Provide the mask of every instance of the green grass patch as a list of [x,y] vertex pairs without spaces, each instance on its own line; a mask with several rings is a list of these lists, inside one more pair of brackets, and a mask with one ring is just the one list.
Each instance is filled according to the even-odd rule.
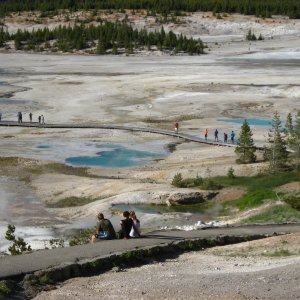
[[49,203],[48,202],[47,207],[54,208],[62,208],[71,207],[82,206],[89,203],[94,202],[96,199],[88,197],[82,197],[70,196],[72,197],[68,197],[61,199],[58,201],[54,203]]
[[188,205],[178,205],[170,206],[163,204],[145,204],[141,205],[145,210],[149,209],[149,212],[162,213],[171,213],[175,212],[192,213],[205,213],[215,207],[215,205],[212,201],[203,202],[203,203]]
[[264,203],[265,200],[269,199],[273,200],[277,199],[277,194],[272,190],[277,187],[285,184],[291,182],[300,180],[299,172],[281,172],[283,173],[271,174],[267,173],[254,176],[250,177],[243,177],[229,178],[224,176],[220,177],[214,177],[213,179],[217,182],[226,187],[239,186],[246,187],[248,191],[246,195],[242,196],[240,199],[233,201],[228,201],[223,203],[223,211],[228,211],[228,207],[236,207],[243,210],[258,206]]
[[19,158],[17,157],[0,157],[0,166],[3,167],[10,166],[14,167],[12,166],[17,166],[19,161]]
[[230,178],[223,176],[214,177],[213,179],[222,185],[226,187],[233,186],[240,186],[248,188],[249,191],[254,191],[260,189],[273,189],[277,187],[293,181],[300,181],[300,172],[280,172],[282,173],[270,174],[269,173],[263,174],[259,174],[255,176],[249,177],[240,177]]
[[[267,200],[276,200],[278,197],[274,189],[279,186],[289,183],[289,182],[300,181],[300,172],[290,171],[288,172],[282,172],[274,174],[266,173],[262,173],[255,176],[249,177],[220,176],[205,178],[198,177],[192,178],[182,178],[181,172],[175,175],[172,181],[172,185],[177,187],[186,188],[214,189],[219,189],[222,187],[242,187],[247,189],[247,194],[236,200],[230,200],[222,203],[222,207],[220,211],[223,215],[227,215],[232,214],[235,208],[237,208],[241,211],[262,205]],[[288,212],[286,207],[283,216],[278,213],[275,214],[277,219],[285,219],[289,220],[294,218],[298,219],[298,216],[294,210]],[[286,202],[294,208],[298,209],[300,205],[299,201],[300,197],[294,196],[289,198]],[[268,216],[264,217],[268,219]]]
[[74,167],[59,163],[48,163],[48,164],[36,166],[34,167],[30,167],[31,172],[36,174],[51,173],[57,173],[61,174],[78,176],[87,177],[97,177],[97,176],[89,174],[88,172],[88,168],[84,167]]
[[243,220],[243,223],[277,223],[296,222],[300,222],[300,212],[287,205],[281,205],[279,206],[271,207],[271,208],[261,213]]
[[273,252],[269,252],[261,254],[264,256],[273,257],[284,257],[293,255],[294,254],[287,249],[278,249]]
[[225,206],[230,204],[231,206],[235,206],[242,210],[248,209],[254,207],[261,205],[265,202],[266,199],[276,199],[277,196],[275,192],[267,189],[266,190],[262,190],[252,191],[243,196],[237,200],[231,201],[224,203]]
[[112,178],[112,177],[93,175],[95,174],[89,174],[87,167],[74,167],[70,166],[60,163],[54,163],[40,164],[38,160],[30,159],[15,157],[0,157],[0,173],[9,176],[18,177],[22,181],[26,183],[30,183],[33,177],[49,173],[56,173],[60,174],[78,176],[92,178]]
[[283,198],[284,201],[293,208],[299,211],[300,211],[300,193],[298,192],[296,193],[290,193],[286,194]]

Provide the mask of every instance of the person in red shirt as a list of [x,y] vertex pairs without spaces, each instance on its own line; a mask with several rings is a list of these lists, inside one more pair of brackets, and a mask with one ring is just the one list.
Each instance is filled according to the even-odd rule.
[[204,132],[205,139],[207,142],[208,133],[208,129],[206,128]]
[[175,128],[175,133],[178,133],[179,128],[179,124],[177,121],[174,126]]

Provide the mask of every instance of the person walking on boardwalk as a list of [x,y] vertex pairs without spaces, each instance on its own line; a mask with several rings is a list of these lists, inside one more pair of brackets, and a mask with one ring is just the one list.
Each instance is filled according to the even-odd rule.
[[43,124],[45,124],[44,117],[45,116],[41,115],[41,124],[45,125]]
[[18,117],[18,122],[19,124],[22,123],[22,113],[20,112],[19,111],[17,115]]
[[41,124],[41,116],[38,116],[38,123]]
[[218,143],[218,130],[216,129],[214,133],[216,143],[217,141]]
[[233,130],[231,133],[231,141],[234,145],[235,139],[235,134]]
[[204,132],[205,139],[207,142],[208,133],[208,129],[206,128]]
[[0,122],[2,119],[2,112],[0,112]]
[[227,143],[228,139],[228,137],[227,133],[224,132],[224,143]]
[[91,241],[93,243],[97,241],[98,240],[105,240],[114,239],[116,238],[116,234],[112,224],[111,223],[109,219],[104,218],[104,214],[103,213],[99,213],[97,217],[98,219],[98,221],[96,227],[96,233],[92,236]]
[[32,116],[33,116],[31,112],[30,111],[29,116],[30,123],[32,123]]
[[179,128],[179,124],[177,121],[174,125],[174,129],[176,134],[178,134]]

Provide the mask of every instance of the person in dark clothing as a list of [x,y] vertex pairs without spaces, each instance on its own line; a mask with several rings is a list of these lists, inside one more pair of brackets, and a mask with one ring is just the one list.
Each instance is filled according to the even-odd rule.
[[98,221],[96,227],[96,233],[92,236],[91,241],[93,244],[97,239],[104,240],[114,239],[116,238],[116,234],[112,224],[111,223],[108,219],[105,219],[103,213],[99,213],[97,217],[98,219]]
[[31,112],[30,111],[29,116],[30,124],[32,121],[32,116],[33,116]]
[[228,137],[227,133],[224,133],[224,143],[227,143],[228,139]]
[[218,143],[218,130],[216,129],[214,133],[216,143],[217,141]]
[[234,145],[235,139],[234,141],[235,135],[234,131],[232,131],[231,134],[231,141]]
[[18,117],[18,122],[19,124],[22,123],[22,113],[20,112],[19,111],[17,115]]
[[38,116],[38,123],[41,124],[41,116]]
[[120,221],[121,229],[119,232],[119,238],[128,239],[130,238],[130,233],[133,227],[134,227],[134,223],[132,219],[130,218],[130,214],[128,211],[124,211],[123,214],[124,219]]

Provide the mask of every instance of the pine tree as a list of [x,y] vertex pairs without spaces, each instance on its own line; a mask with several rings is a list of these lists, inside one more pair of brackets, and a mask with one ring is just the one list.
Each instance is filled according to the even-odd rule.
[[253,141],[252,136],[253,135],[247,120],[245,120],[241,128],[237,146],[235,150],[235,152],[238,156],[237,162],[245,164],[246,163],[251,163],[256,161],[256,156],[255,154],[256,148]]
[[106,54],[105,53],[105,49],[102,41],[99,39],[98,41],[96,53],[100,55]]
[[295,124],[292,129],[291,133],[291,137],[289,139],[289,145],[294,152],[293,153],[293,157],[295,158],[296,162],[296,167],[298,171],[300,168],[300,111],[297,112],[295,119]]
[[285,125],[285,130],[288,135],[290,135],[292,133],[293,129],[293,122],[291,113],[290,112],[287,116],[286,122]]
[[285,169],[288,156],[288,153],[286,147],[286,143],[282,136],[282,127],[280,118],[278,112],[275,112],[272,121],[272,127],[269,133],[269,145],[270,145],[266,150],[265,157],[269,162],[269,167],[271,172],[276,172],[281,171]]
[[117,47],[116,43],[113,44],[112,53],[113,55],[117,55],[118,53]]

